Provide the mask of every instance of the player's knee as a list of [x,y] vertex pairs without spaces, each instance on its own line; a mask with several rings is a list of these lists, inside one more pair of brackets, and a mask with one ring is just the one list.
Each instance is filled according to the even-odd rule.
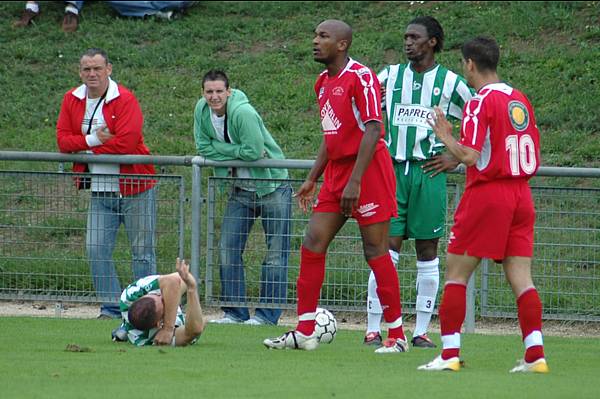
[[429,261],[434,260],[437,256],[437,251],[438,243],[439,239],[430,239],[428,240],[415,240],[415,247],[417,259],[424,261]]

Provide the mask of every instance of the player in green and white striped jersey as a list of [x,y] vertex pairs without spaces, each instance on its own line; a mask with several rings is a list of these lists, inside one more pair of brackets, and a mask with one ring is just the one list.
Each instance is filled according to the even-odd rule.
[[[417,258],[417,276],[416,325],[412,341],[414,347],[436,347],[427,336],[427,331],[435,304],[439,282],[439,260],[437,250],[439,238],[445,234],[446,204],[446,171],[454,168],[459,164],[451,155],[444,153],[444,145],[436,137],[426,120],[432,116],[434,106],[441,106],[448,118],[460,121],[464,104],[472,97],[473,91],[468,87],[465,79],[437,63],[434,54],[443,49],[444,32],[438,21],[430,16],[416,18],[409,22],[405,32],[405,54],[410,63],[386,66],[378,75],[383,93],[386,116],[386,133],[385,140],[393,160],[397,181],[398,218],[392,219],[390,230],[390,253],[395,263],[399,261],[399,253],[404,239],[414,238]],[[377,295],[375,279],[370,273],[367,304],[368,324],[364,344],[381,344],[380,325],[382,311]]]
[[[204,323],[197,290],[196,280],[189,271],[189,267],[185,261],[177,258],[176,267],[177,272],[166,275],[154,275],[141,278],[129,285],[122,293],[120,300],[120,307],[123,321],[119,330],[126,331],[128,341],[138,346],[157,344],[164,345],[183,346],[195,342],[204,329]],[[187,321],[179,305],[182,295],[187,292]]]

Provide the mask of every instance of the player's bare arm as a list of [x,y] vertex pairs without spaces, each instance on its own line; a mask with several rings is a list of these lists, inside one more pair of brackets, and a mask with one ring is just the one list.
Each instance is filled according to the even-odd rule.
[[316,183],[324,171],[328,161],[326,145],[324,139],[321,143],[317,157],[314,164],[309,173],[305,181],[294,195],[294,196],[298,198],[298,202],[299,206],[305,213],[311,208],[316,190]]
[[362,177],[371,161],[378,141],[380,137],[380,128],[381,122],[375,121],[368,121],[365,126],[365,132],[361,141],[355,164],[351,175],[342,194],[341,201],[341,210],[343,215],[350,217],[354,208],[358,205],[358,201],[360,194],[360,188]]
[[184,328],[178,328],[175,332],[175,342],[177,346],[187,345],[202,333],[205,325],[197,291],[197,283],[195,278],[189,271],[189,265],[185,262],[187,261],[177,258],[176,265],[176,269],[179,276],[185,284],[181,284],[187,288],[187,303],[186,320]]
[[434,109],[434,113],[433,118],[427,121],[432,128],[437,137],[441,140],[452,155],[461,162],[468,166],[473,166],[481,155],[476,151],[470,148],[460,145],[456,139],[452,135],[452,125],[446,118],[441,108],[437,106]]
[[179,305],[181,296],[181,286],[182,280],[178,273],[170,273],[172,274],[161,276],[159,279],[159,284],[164,307],[163,325],[154,338],[154,344],[159,345],[169,345],[172,341],[175,328],[175,321],[177,314],[177,309]]

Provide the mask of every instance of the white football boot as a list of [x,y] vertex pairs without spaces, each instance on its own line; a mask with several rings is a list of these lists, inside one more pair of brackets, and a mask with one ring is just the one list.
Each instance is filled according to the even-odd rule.
[[540,358],[533,362],[529,363],[522,359],[518,361],[517,366],[516,366],[510,370],[510,373],[515,373],[519,372],[528,373],[549,373],[549,368],[545,359],[546,358]]
[[385,353],[400,353],[409,351],[409,347],[406,341],[399,338],[395,339],[393,338],[389,338],[384,341],[383,346],[375,350],[375,352],[380,354]]
[[315,333],[309,336],[307,336],[295,330],[291,330],[278,337],[264,339],[263,344],[270,349],[292,349],[313,350],[317,348],[319,344],[319,342]]
[[439,355],[434,359],[430,362],[424,365],[422,365],[417,368],[418,370],[433,371],[446,371],[444,370],[453,371],[459,371],[461,367],[460,359],[457,357],[453,357],[449,359],[445,360]]

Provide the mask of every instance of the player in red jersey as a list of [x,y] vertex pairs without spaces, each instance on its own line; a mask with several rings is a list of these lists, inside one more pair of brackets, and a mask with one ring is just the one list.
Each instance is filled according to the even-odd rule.
[[440,109],[436,109],[434,119],[429,122],[438,137],[455,157],[467,165],[466,188],[456,212],[448,246],[446,281],[439,313],[443,347],[442,353],[431,362],[419,367],[420,370],[459,370],[460,332],[465,316],[467,281],[483,257],[502,263],[505,274],[517,299],[518,316],[525,348],[524,358],[510,372],[530,372],[545,373],[549,371],[544,355],[542,332],[542,304],[532,281],[531,270],[535,213],[528,180],[536,173],[540,163],[539,134],[532,107],[524,94],[499,80],[496,70],[499,59],[499,47],[493,39],[479,37],[462,45],[464,75],[478,93],[464,107],[460,142],[451,137],[452,127]]
[[388,234],[390,218],[396,215],[395,178],[390,158],[383,140],[384,133],[382,124],[380,86],[375,74],[368,68],[348,57],[348,52],[352,39],[352,29],[340,20],[326,20],[316,27],[313,43],[313,53],[315,61],[325,64],[327,69],[317,79],[315,90],[319,102],[323,139],[315,162],[306,180],[296,193],[301,208],[305,211],[312,205],[318,179],[324,174],[324,181],[314,207],[302,245],[300,271],[297,283],[298,304],[297,309],[299,320],[297,327],[279,337],[264,339],[265,347],[277,349],[314,349],[319,345],[314,332],[315,314],[324,277],[326,252],[330,243],[349,217],[356,218],[360,228],[365,256],[377,279],[379,297],[384,307],[384,316],[389,328],[387,344],[375,352],[382,353],[404,353],[408,348],[402,326],[399,284],[396,272],[388,251]]

